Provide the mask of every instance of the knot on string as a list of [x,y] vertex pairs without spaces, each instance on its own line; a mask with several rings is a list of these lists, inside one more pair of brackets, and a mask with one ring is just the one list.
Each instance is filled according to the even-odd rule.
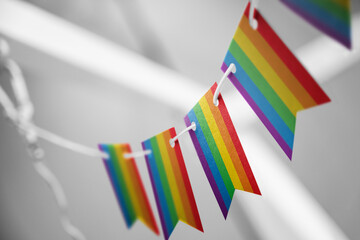
[[[37,127],[33,123],[33,117],[34,109],[30,99],[23,75],[19,65],[8,56],[10,51],[9,47],[6,41],[0,38],[0,67],[9,71],[10,75],[10,79],[12,87],[18,107],[15,106],[1,86],[0,87],[0,104],[3,106],[6,117],[16,126],[19,132],[24,138],[27,143],[27,150],[30,156],[33,160],[33,166],[38,173],[50,188],[54,195],[61,213],[60,216],[62,226],[65,232],[74,240],[86,240],[85,236],[71,223],[67,214],[67,203],[66,196],[59,181],[50,169],[46,165],[43,160],[44,156],[44,151],[38,144],[38,139],[39,133],[41,133],[54,141],[64,142],[63,139],[51,133]],[[73,146],[74,144],[76,148],[85,148],[85,152],[89,150],[85,147],[81,146],[65,140],[65,144]]]
[[16,107],[14,103],[10,99],[4,90],[1,87],[1,102],[4,108],[4,111],[6,118],[12,121],[19,131],[19,132],[25,139],[29,144],[35,143],[37,141],[38,135],[35,129],[34,130],[32,119],[34,111],[33,105],[30,100],[26,84],[21,71],[19,65],[8,56],[10,51],[8,43],[4,39],[0,39],[0,52],[1,68],[8,71],[10,75],[10,80],[16,101],[18,106]]
[[45,151],[35,142],[33,143],[29,143],[27,149],[30,156],[34,159],[38,160],[43,159],[45,155]]

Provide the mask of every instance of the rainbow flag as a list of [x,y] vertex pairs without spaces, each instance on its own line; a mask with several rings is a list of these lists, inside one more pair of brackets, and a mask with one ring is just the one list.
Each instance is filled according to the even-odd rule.
[[299,15],[312,24],[320,30],[338,41],[350,49],[351,49],[351,21],[350,17],[351,13],[350,4],[350,0],[281,0],[282,2]]
[[128,228],[130,228],[136,220],[138,218],[155,233],[159,236],[159,231],[152,211],[143,185],[134,159],[125,159],[123,154],[132,153],[129,144],[99,144],[99,149],[109,155],[109,159],[103,159],[104,164],[113,187],[119,205],[121,209]]
[[147,164],[160,217],[165,239],[168,239],[179,220],[180,220],[201,231],[203,231],[202,225],[193,193],[180,147],[178,142],[175,142],[175,146],[173,149],[168,141],[177,135],[174,128],[169,129],[141,143],[144,150],[151,150],[151,154],[145,156]]
[[243,190],[261,195],[255,179],[233,124],[221,95],[218,96],[219,104],[217,107],[213,103],[213,95],[217,87],[216,82],[212,87],[200,100],[188,114],[185,118],[186,125],[190,126],[193,121],[196,125],[196,131],[189,131],[192,140],[204,170],[224,217],[226,218],[235,189]]
[[254,15],[258,23],[258,30],[253,30],[249,23],[249,4],[233,38],[221,69],[225,72],[231,63],[235,64],[236,68],[236,73],[228,75],[231,81],[252,108],[283,150],[290,160],[292,155],[296,118],[296,113],[301,110],[331,101],[316,82],[271,28],[259,12],[255,11]]

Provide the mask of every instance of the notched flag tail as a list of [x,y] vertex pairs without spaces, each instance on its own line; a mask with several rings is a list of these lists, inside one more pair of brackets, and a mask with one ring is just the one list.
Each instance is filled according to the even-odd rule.
[[204,170],[220,208],[226,219],[228,212],[235,189],[243,190],[249,192],[261,195],[260,191],[257,184],[233,124],[221,95],[218,96],[219,105],[215,106],[213,102],[213,97],[217,86],[216,82],[212,87],[200,100],[188,114],[185,119],[186,126],[190,126],[193,121],[196,125],[196,131],[189,131],[192,140]]
[[272,29],[256,9],[253,17],[258,21],[258,26],[256,30],[252,29],[249,23],[249,9],[250,5],[248,5],[236,31],[225,58],[221,69],[225,72],[231,63],[235,64],[237,70],[234,74],[230,73],[229,78],[233,84],[242,95],[289,158],[292,158],[294,136],[295,130],[296,114],[298,111],[329,102],[331,100]]
[[119,205],[128,228],[132,226],[137,218],[141,221],[156,234],[159,235],[159,230],[157,225],[147,196],[134,159],[133,158],[125,159],[123,154],[132,153],[129,144],[99,144],[99,149],[109,155],[109,159],[103,159],[104,164],[110,180]]
[[145,156],[154,193],[163,230],[165,239],[168,239],[179,220],[201,231],[204,231],[202,225],[193,193],[178,140],[175,144],[173,149],[168,141],[177,135],[174,128],[169,129],[141,143],[144,150],[151,150],[151,154]]
[[282,2],[300,16],[313,25],[321,31],[328,35],[347,47],[347,48],[351,49],[351,15],[350,0],[280,0]]

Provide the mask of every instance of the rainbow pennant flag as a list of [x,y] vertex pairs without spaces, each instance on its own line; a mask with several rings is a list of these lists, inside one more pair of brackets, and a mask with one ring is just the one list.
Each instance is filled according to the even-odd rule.
[[235,64],[236,70],[235,74],[230,73],[229,78],[234,85],[252,108],[283,150],[290,160],[292,156],[296,117],[296,113],[301,110],[331,101],[316,82],[271,28],[259,12],[255,11],[254,16],[258,23],[257,30],[252,29],[249,23],[249,4],[236,31],[225,58],[221,69],[225,72],[231,63]]
[[176,141],[173,149],[168,141],[177,135],[174,128],[169,129],[141,143],[144,150],[151,150],[151,154],[145,156],[147,164],[160,217],[165,239],[168,239],[179,220],[180,220],[197,229],[203,231],[202,225],[186,168],[180,147],[178,142]]
[[124,154],[132,152],[128,144],[99,144],[99,149],[109,155],[109,158],[103,160],[106,169],[109,177],[119,205],[121,209],[128,228],[129,228],[133,225],[137,218],[139,219],[155,233],[159,236],[159,231],[144,188],[137,167],[133,158],[127,159],[124,158]]
[[213,102],[214,93],[217,87],[216,82],[212,87],[200,100],[188,114],[185,118],[186,125],[190,126],[193,121],[196,125],[196,131],[189,131],[192,140],[204,170],[225,219],[227,216],[235,189],[243,190],[261,195],[261,194],[243,149],[224,102],[220,94],[218,98],[219,103],[216,107]]
[[350,0],[280,0],[296,13],[302,17],[320,30],[338,41],[350,49],[351,49],[351,21],[350,17],[351,13],[350,4]]

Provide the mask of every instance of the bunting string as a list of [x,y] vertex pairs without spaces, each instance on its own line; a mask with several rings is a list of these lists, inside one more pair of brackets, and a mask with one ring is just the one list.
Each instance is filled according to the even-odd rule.
[[219,106],[217,105],[219,104],[218,97],[220,93],[220,90],[224,82],[228,77],[230,73],[234,73],[233,74],[236,72],[236,68],[234,64],[232,63],[231,63],[225,72],[222,78],[219,82],[214,94],[213,98],[213,102],[215,106]]
[[[229,79],[255,112],[288,157],[291,160],[294,139],[296,115],[299,111],[331,101],[326,94],[277,35],[257,10],[258,0],[251,0],[247,6],[230,45],[221,68],[224,73],[218,85],[216,82],[200,99],[184,118],[186,127],[178,135],[173,127],[142,142],[142,151],[132,152],[129,144],[99,144],[97,149],[67,139],[37,126],[33,123],[34,107],[30,99],[24,77],[18,64],[9,57],[9,46],[5,40],[0,39],[0,66],[10,73],[10,80],[16,101],[15,105],[0,85],[0,103],[3,107],[5,116],[13,123],[27,144],[29,154],[33,161],[34,168],[52,191],[60,211],[60,222],[65,232],[74,240],[86,240],[84,234],[72,224],[67,214],[68,204],[66,196],[60,182],[44,162],[44,150],[37,144],[40,138],[66,149],[91,157],[102,159],[116,198],[128,229],[139,219],[155,234],[160,235],[159,229],[134,158],[144,157],[146,162],[163,233],[166,240],[170,237],[178,222],[182,221],[202,232],[203,228],[178,138],[188,132],[211,188],[224,218],[226,218],[236,189],[260,195],[261,193],[220,91],[225,80]],[[348,16],[344,13],[340,13],[333,8],[326,8],[344,19]],[[320,1],[307,0],[308,5],[313,2],[320,5]],[[295,4],[295,1],[282,0],[283,2]],[[345,39],[343,43],[350,47],[350,42]],[[347,0],[344,7],[348,7]]]
[[195,131],[196,129],[196,124],[193,122],[190,126],[181,131],[179,134],[172,138],[170,138],[169,142],[172,147],[175,147],[175,141],[177,141],[180,136],[187,132],[191,130]]

